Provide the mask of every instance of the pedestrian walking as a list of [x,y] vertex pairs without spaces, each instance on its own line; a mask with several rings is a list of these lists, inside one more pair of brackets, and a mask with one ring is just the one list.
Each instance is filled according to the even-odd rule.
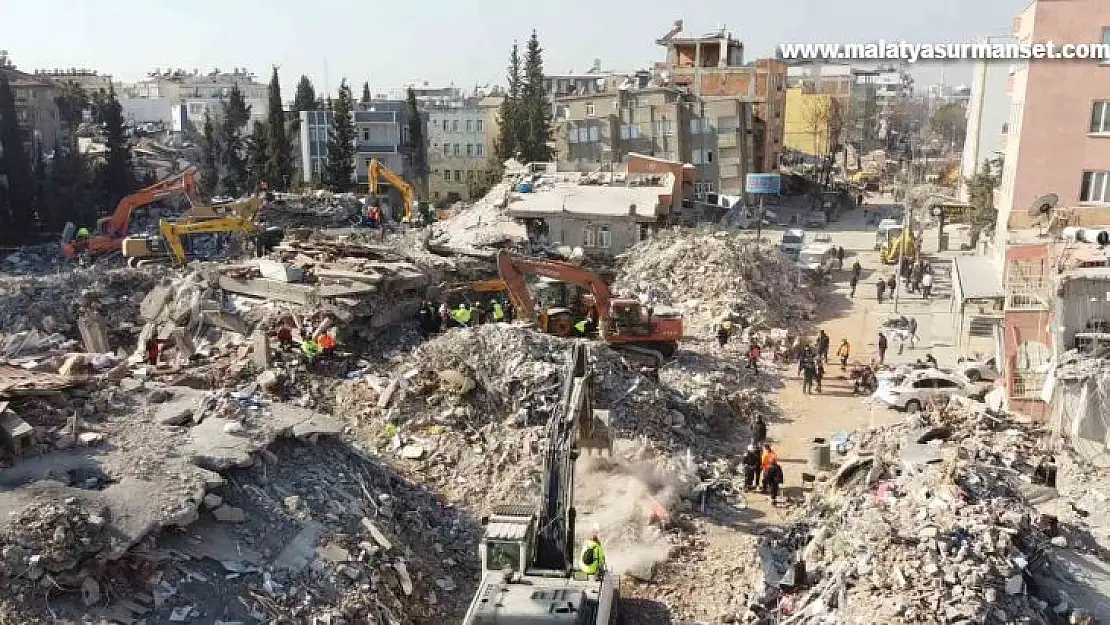
[[757,342],[752,341],[748,351],[748,368],[757,374],[759,373],[759,368],[758,364],[761,356],[761,349]]
[[922,282],[923,268],[920,263],[915,263],[911,269],[910,276],[910,283],[909,285],[911,293],[919,291]]
[[880,277],[876,283],[877,295],[877,300],[879,304],[882,304],[887,284],[885,280]]
[[811,357],[802,365],[803,387],[804,394],[811,394],[815,384],[817,384],[818,371],[817,358]]
[[827,363],[830,346],[830,338],[823,329],[819,331],[817,339],[817,358]]
[[[773,463],[777,463],[778,460],[777,455],[772,448],[770,444],[764,443],[760,458],[761,478],[766,478],[767,471]],[[764,492],[766,492],[767,486],[765,479],[761,479],[761,484],[763,487]]]
[[758,413],[756,413],[749,423],[752,440],[752,445],[760,446],[766,443],[767,437],[767,426],[762,415]]
[[862,267],[858,260],[853,262],[852,271],[852,275],[857,281],[860,279],[862,272]]
[[772,505],[777,505],[781,490],[781,486],[784,481],[784,477],[783,470],[776,459],[771,461],[764,473],[763,477],[764,485],[764,490],[769,496]]
[[731,335],[733,325],[731,320],[727,319],[723,319],[718,324],[716,333],[716,337],[720,347],[723,349],[726,345]]
[[912,350],[914,348],[918,339],[917,335],[918,323],[915,317],[910,317],[908,321],[907,328],[909,334],[908,339]]
[[838,269],[842,271],[844,264],[843,266],[844,261],[845,251],[842,245],[837,247],[837,253]]
[[840,361],[842,370],[846,369],[847,364],[851,354],[851,346],[847,338],[843,338],[839,346],[836,354]]
[[878,338],[878,362],[880,365],[885,363],[885,355],[888,347],[888,343],[887,338],[884,333],[879,333]]
[[930,299],[933,283],[933,275],[930,273],[925,273],[922,277],[921,286],[923,299]]
[[816,388],[818,394],[822,393],[822,383],[825,372],[825,364],[822,360],[818,359],[815,362],[815,369],[814,380]]
[[858,278],[854,273],[850,278],[849,282],[850,290],[850,298],[854,299],[854,296],[858,282]]
[[744,490],[747,491],[755,490],[759,484],[761,455],[758,446],[752,442],[747,448],[741,460],[741,466],[744,478]]
[[887,289],[891,298],[895,297],[895,291],[897,287],[897,280],[893,274],[887,279]]

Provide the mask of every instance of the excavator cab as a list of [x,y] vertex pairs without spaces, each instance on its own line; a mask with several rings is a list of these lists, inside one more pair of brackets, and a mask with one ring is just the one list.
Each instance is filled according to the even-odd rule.
[[611,300],[611,316],[613,334],[624,336],[651,336],[653,332],[653,326],[650,312],[642,306],[638,300],[621,298]]

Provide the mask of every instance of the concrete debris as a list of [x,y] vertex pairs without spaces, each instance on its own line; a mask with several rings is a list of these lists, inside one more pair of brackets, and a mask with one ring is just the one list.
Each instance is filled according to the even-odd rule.
[[[792,585],[762,577],[751,596],[752,616],[767,609],[780,610],[800,623],[836,622],[936,622],[939,613],[946,622],[972,621],[989,613],[991,622],[1045,622],[1047,603],[1024,593],[1028,576],[1047,574],[1053,565],[1052,551],[1083,535],[1038,512],[1028,504],[1028,483],[1034,479],[1037,448],[1034,428],[955,403],[944,410],[915,417],[903,424],[860,433],[861,460],[843,464],[839,474],[795,513],[793,524],[764,540],[768,553],[787,566],[797,558],[805,581],[795,580]],[[899,447],[920,434],[921,428],[942,426],[954,433],[949,439],[937,438],[928,443],[944,451],[941,463],[910,462],[898,454]]]
[[703,230],[692,232],[676,229],[662,231],[634,246],[621,255],[615,287],[640,296],[642,300],[657,305],[665,304],[679,308],[688,327],[703,334],[724,317],[758,330],[796,326],[812,318],[816,307],[816,293],[811,284],[772,246],[759,246],[736,232]]

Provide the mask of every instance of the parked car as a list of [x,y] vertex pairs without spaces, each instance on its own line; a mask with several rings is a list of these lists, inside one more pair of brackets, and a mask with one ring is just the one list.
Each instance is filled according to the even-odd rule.
[[996,364],[996,359],[992,357],[986,360],[964,359],[960,359],[957,364],[957,370],[972,382],[978,382],[983,380],[992,381],[999,377],[999,373]]
[[898,379],[894,378],[879,381],[879,388],[873,396],[880,401],[890,407],[904,410],[911,413],[921,410],[928,402],[949,397],[954,395],[967,397],[973,394],[975,390],[969,380],[961,374],[949,373],[934,369],[914,371]]
[[804,217],[803,226],[806,228],[825,228],[828,223],[827,215],[821,211],[811,211]]

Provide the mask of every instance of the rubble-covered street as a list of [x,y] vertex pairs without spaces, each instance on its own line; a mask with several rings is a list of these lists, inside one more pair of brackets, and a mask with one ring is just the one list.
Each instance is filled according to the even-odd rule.
[[[188,268],[113,268],[112,262],[35,273],[29,263],[51,264],[48,252],[29,250],[5,261],[0,287],[0,408],[5,436],[0,477],[0,623],[460,623],[478,584],[481,519],[500,503],[539,503],[546,424],[558,408],[566,355],[576,340],[543,334],[519,321],[446,329],[421,338],[415,316],[425,298],[453,306],[470,297],[459,285],[496,276],[493,259],[502,247],[529,253],[526,233],[502,214],[514,194],[510,179],[446,222],[382,235],[375,230],[318,228],[327,197],[265,258],[192,263]],[[679,352],[653,376],[598,343],[595,404],[611,414],[612,456],[583,455],[576,468],[579,535],[599,534],[612,572],[621,575],[625,623],[958,623],[1053,623],[1053,616],[1075,614],[1076,580],[1104,557],[1107,534],[1100,482],[1072,470],[1092,488],[1032,486],[1037,460],[1046,454],[1041,425],[967,400],[911,417],[870,406],[833,370],[823,396],[799,396],[793,369],[774,355],[819,325],[851,337],[864,360],[880,309],[845,297],[839,280],[823,285],[802,275],[772,245],[756,245],[751,232],[674,227],[635,244],[613,263],[616,292],[681,312],[686,328]],[[784,506],[743,488],[738,466],[755,415],[763,416],[786,471]],[[812,470],[816,483],[802,483],[812,438],[837,435],[842,443],[831,465]],[[327,334],[339,340],[334,354],[307,365],[297,343]],[[870,254],[869,232],[832,231],[832,237],[861,258]],[[757,372],[743,358],[752,339],[765,349]],[[713,334],[726,317],[735,328],[727,346],[718,345]],[[1074,555],[1070,574],[1058,561]]]

